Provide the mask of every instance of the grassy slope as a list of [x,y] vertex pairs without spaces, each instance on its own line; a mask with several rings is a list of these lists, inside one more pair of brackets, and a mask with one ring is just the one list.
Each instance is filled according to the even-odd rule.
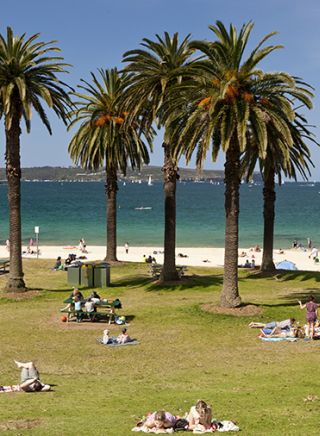
[[[70,435],[129,435],[131,428],[143,413],[163,408],[177,414],[183,414],[200,397],[212,405],[215,418],[237,420],[244,435],[318,435],[319,401],[305,402],[307,395],[320,395],[318,378],[320,342],[278,343],[262,343],[256,337],[258,332],[247,327],[248,321],[282,319],[293,316],[303,322],[305,314],[297,306],[296,299],[317,291],[320,274],[289,273],[276,279],[250,276],[246,270],[240,274],[240,290],[244,302],[262,305],[263,315],[252,317],[236,317],[202,312],[201,303],[218,303],[223,271],[194,268],[189,272],[197,274],[179,286],[163,288],[153,285],[147,277],[147,266],[140,264],[121,265],[112,269],[112,287],[100,292],[106,297],[119,297],[123,303],[123,313],[131,318],[129,333],[140,340],[140,345],[113,349],[96,344],[95,339],[105,327],[103,323],[61,324],[58,311],[62,301],[70,292],[64,272],[52,272],[48,261],[25,260],[26,279],[30,288],[39,290],[38,296],[20,301],[13,301],[0,294],[0,330],[1,334],[0,361],[0,384],[15,383],[19,376],[12,359],[34,360],[39,368],[44,382],[55,384],[54,392],[31,394],[0,394],[0,430],[22,426],[13,434],[23,434],[30,431],[23,428],[36,424],[31,434]],[[118,334],[120,327],[111,325],[112,334]],[[7,277],[0,276],[0,287]]]

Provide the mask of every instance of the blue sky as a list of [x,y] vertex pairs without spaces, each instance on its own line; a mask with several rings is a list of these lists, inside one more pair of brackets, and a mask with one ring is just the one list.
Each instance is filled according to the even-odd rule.
[[[179,32],[181,38],[190,33],[195,39],[212,38],[213,33],[208,30],[208,25],[220,20],[226,24],[233,23],[238,27],[251,19],[256,24],[251,35],[251,42],[254,46],[266,34],[272,31],[280,32],[271,41],[275,44],[282,44],[286,47],[270,55],[262,65],[263,69],[271,71],[286,71],[291,74],[300,76],[315,88],[314,110],[306,114],[311,124],[320,125],[319,101],[318,97],[320,73],[320,0],[310,0],[303,2],[296,0],[126,0],[119,1],[99,0],[84,1],[58,0],[47,2],[40,0],[16,0],[15,3],[1,1],[0,32],[5,33],[7,25],[11,26],[17,35],[25,32],[29,35],[40,32],[42,41],[57,40],[66,61],[73,65],[68,76],[62,78],[75,88],[81,78],[89,79],[91,71],[96,71],[98,67],[109,68],[115,66],[121,67],[122,54],[127,50],[137,48],[143,37],[153,38],[155,34]],[[22,166],[67,166],[73,164],[68,156],[67,149],[71,134],[67,133],[63,124],[50,115],[54,134],[50,136],[35,116],[33,121],[31,134],[23,133],[21,139],[21,152]],[[159,136],[150,162],[155,165],[162,165],[161,134]],[[316,167],[311,177],[319,181],[320,150],[312,146],[312,156]],[[0,166],[4,167],[4,132],[1,128],[0,139]],[[223,154],[216,163],[207,162],[205,168],[223,168]],[[314,131],[319,137],[319,128]]]

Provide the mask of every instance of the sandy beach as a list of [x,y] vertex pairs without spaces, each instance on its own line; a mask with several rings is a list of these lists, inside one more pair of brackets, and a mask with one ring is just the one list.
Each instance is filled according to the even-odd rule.
[[[209,247],[205,248],[185,247],[176,247],[176,261],[177,265],[213,267],[223,267],[224,255],[224,248],[215,248]],[[64,260],[70,252],[80,256],[86,256],[88,260],[101,260],[105,257],[106,249],[104,246],[87,246],[88,254],[81,253],[78,247],[73,245],[57,246],[47,246],[39,245],[40,253],[39,258],[44,259],[56,259],[59,255]],[[299,270],[312,271],[320,271],[320,265],[309,258],[310,251],[304,251],[297,249],[286,249],[281,255],[276,249],[274,252],[274,261],[279,262],[283,260],[288,260],[294,262]],[[143,255],[149,256],[150,255],[156,259],[157,263],[163,263],[163,247],[130,247],[127,255],[123,246],[119,246],[117,252],[118,260],[132,262],[143,262]],[[247,258],[250,262],[253,254],[257,266],[261,264],[262,252],[253,252],[246,248],[240,248],[238,253],[244,252],[248,255],[245,257],[239,257],[239,264],[244,264]],[[5,246],[0,246],[0,258],[8,258],[8,252]],[[36,258],[36,255],[24,254],[23,258]],[[187,255],[187,257],[180,257],[179,254]]]

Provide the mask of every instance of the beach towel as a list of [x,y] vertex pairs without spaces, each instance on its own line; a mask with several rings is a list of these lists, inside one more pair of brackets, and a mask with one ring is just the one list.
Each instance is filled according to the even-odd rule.
[[264,341],[268,341],[273,342],[284,341],[295,342],[299,339],[298,338],[286,337],[267,337],[259,336],[260,339]]
[[172,428],[167,429],[163,430],[163,429],[158,430],[152,429],[148,429],[147,427],[143,426],[135,426],[137,427],[133,427],[132,430],[134,432],[154,433],[158,434],[161,433],[161,434],[168,433],[174,433],[174,429]]
[[116,337],[112,337],[109,343],[108,344],[104,344],[101,337],[96,339],[99,344],[105,345],[109,347],[118,347],[130,345],[135,345],[139,344],[139,341],[135,339],[131,339],[130,341],[124,343],[120,343],[116,342]]

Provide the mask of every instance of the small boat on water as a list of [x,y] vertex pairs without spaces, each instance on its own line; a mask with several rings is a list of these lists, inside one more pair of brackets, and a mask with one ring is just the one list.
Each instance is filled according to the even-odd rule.
[[153,208],[151,207],[146,207],[140,206],[142,207],[135,207],[135,210],[150,210]]

